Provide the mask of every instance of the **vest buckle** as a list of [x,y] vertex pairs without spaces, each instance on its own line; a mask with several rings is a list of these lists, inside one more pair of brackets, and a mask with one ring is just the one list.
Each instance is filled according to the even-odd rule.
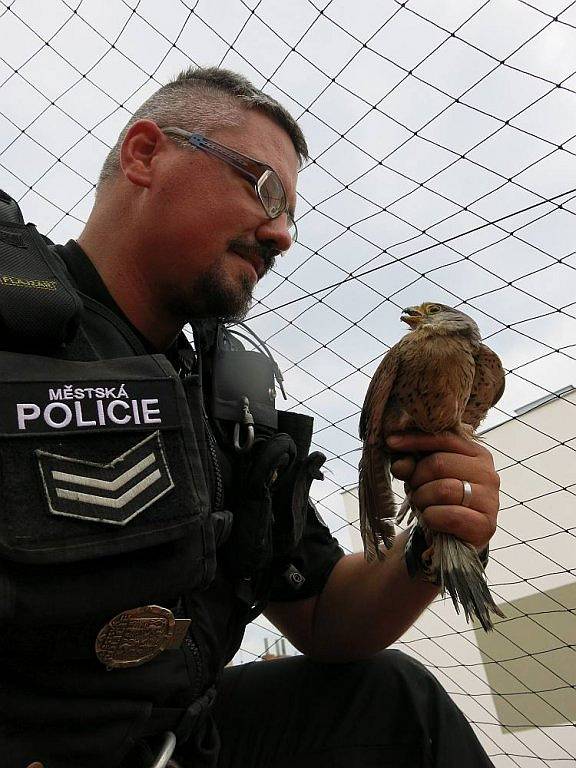
[[[233,440],[235,450],[240,453],[244,453],[248,451],[252,448],[254,441],[254,418],[250,410],[250,406],[249,399],[244,395],[241,399],[242,416],[239,422],[235,422]],[[242,425],[246,428],[246,438],[243,444],[240,443],[240,430]]]

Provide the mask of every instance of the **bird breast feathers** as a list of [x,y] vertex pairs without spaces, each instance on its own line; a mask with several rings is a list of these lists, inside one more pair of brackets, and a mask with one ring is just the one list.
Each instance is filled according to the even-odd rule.
[[426,334],[411,332],[405,336],[385,355],[370,384],[362,412],[360,433],[363,440],[369,434],[374,437],[388,431],[385,426],[386,414],[390,415],[390,408],[396,402],[412,421],[408,428],[417,428],[429,432],[436,432],[451,428],[458,423],[470,395],[475,369],[472,343],[464,337]]

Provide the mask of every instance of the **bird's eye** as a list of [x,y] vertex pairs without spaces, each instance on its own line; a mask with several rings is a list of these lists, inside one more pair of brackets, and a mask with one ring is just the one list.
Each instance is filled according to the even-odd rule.
[[441,311],[441,309],[440,307],[436,305],[433,305],[428,308],[428,312],[431,313],[436,313]]

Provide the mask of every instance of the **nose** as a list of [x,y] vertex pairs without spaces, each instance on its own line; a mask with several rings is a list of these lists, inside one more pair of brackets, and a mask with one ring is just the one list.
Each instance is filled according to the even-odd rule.
[[288,218],[285,212],[278,217],[274,219],[266,219],[257,229],[255,234],[257,239],[260,243],[269,243],[277,250],[281,252],[287,251],[293,242],[288,227]]

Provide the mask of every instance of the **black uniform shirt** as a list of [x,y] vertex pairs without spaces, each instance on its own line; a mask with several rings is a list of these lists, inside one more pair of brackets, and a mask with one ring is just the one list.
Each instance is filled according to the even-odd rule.
[[[313,503],[309,501],[307,519],[303,537],[292,558],[292,563],[304,578],[304,582],[296,589],[292,582],[282,572],[274,575],[270,600],[288,601],[306,598],[321,592],[335,564],[344,554],[337,541],[331,535]],[[94,299],[121,317],[139,339],[146,350],[152,354],[158,351],[129,320],[114,300],[93,264],[76,241],[71,240],[64,246],[56,246],[56,250],[65,263],[80,291]],[[223,476],[225,497],[230,493],[231,467],[225,451],[218,445],[218,456]],[[177,344],[174,344],[165,354],[174,367],[178,370],[178,359]]]

